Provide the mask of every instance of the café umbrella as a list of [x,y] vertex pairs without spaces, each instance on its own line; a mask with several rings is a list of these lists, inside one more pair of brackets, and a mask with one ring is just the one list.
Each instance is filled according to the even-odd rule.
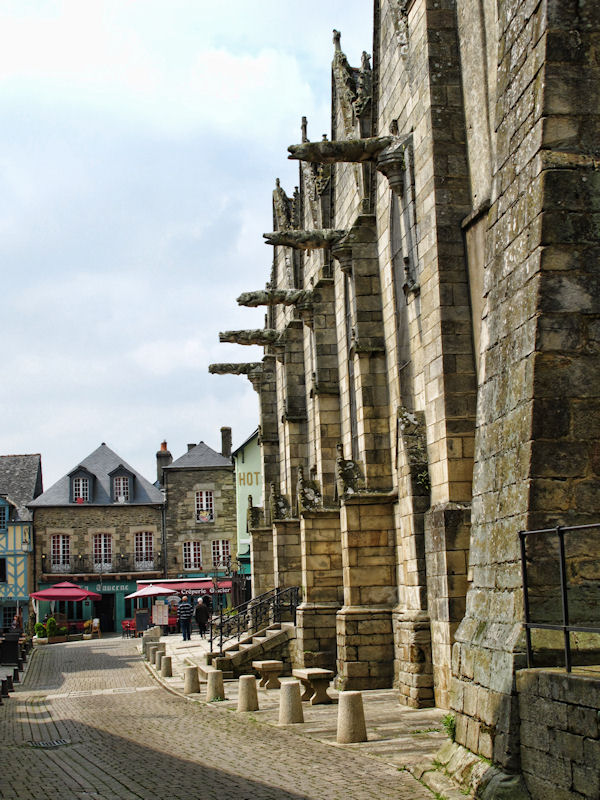
[[150,584],[126,596],[126,599],[149,597],[163,596],[177,593],[177,591],[164,586]]
[[45,601],[49,602],[58,601],[81,601],[91,599],[96,600],[100,600],[102,596],[95,592],[90,591],[81,586],[68,582],[60,582],[46,589],[31,593],[30,597],[38,601]]

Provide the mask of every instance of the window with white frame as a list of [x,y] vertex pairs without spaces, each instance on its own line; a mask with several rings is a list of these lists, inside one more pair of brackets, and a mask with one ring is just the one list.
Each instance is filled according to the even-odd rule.
[[72,479],[72,486],[73,502],[88,502],[89,498],[89,482],[88,478],[77,477]]
[[218,568],[223,568],[228,565],[230,557],[230,540],[214,540],[212,543],[212,553],[213,567]]
[[94,571],[99,572],[112,571],[112,538],[111,534],[105,533],[100,534],[95,534],[93,538],[93,549]]
[[195,495],[195,501],[196,521],[201,523],[214,521],[214,495],[213,491],[198,491]]
[[125,476],[115,476],[113,479],[113,495],[116,502],[128,502],[130,498],[130,484],[129,477]]
[[8,518],[8,509],[6,505],[0,505],[0,529],[3,529],[7,528]]
[[148,531],[135,532],[135,568],[138,570],[150,570],[154,568],[153,543],[153,533]]
[[202,564],[201,541],[189,541],[183,543],[183,555],[184,569],[202,569]]
[[68,572],[70,569],[70,536],[65,534],[57,534],[51,536],[51,568],[52,572]]

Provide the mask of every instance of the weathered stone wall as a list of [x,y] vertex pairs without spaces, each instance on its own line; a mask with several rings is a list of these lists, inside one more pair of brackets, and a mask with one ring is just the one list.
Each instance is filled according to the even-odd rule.
[[600,308],[598,291],[598,227],[594,223],[600,203],[597,174],[599,94],[595,42],[600,26],[599,6],[543,2],[501,2],[498,6],[498,67],[496,97],[496,162],[487,234],[478,419],[472,512],[471,563],[473,582],[467,598],[466,616],[457,633],[452,665],[456,676],[453,704],[457,711],[457,740],[509,769],[519,769],[519,726],[514,684],[514,670],[523,665],[521,620],[523,615],[518,530],[589,521],[600,514],[600,499],[597,490],[600,390],[597,330]]
[[579,675],[533,669],[517,671],[516,680],[519,703],[520,725],[520,748],[522,772],[533,800],[546,800],[551,797],[557,800],[596,800],[600,795],[600,679],[594,675]]
[[342,552],[339,513],[335,510],[305,512],[300,520],[301,530],[302,585],[303,601],[298,609],[297,632],[298,650],[301,662],[298,666],[320,666],[324,668],[334,669],[336,660],[336,614],[343,604]]
[[[202,570],[209,572],[213,571],[212,540],[229,540],[232,558],[235,554],[236,536],[236,503],[233,464],[231,468],[209,469],[168,469],[164,471],[167,501],[165,519],[168,559],[168,577],[174,577],[184,571],[183,562],[183,542],[188,541],[202,541]],[[195,511],[195,495],[196,491],[212,491],[214,499],[214,522],[196,522]]]
[[[93,554],[93,534],[106,533],[112,534],[112,550],[114,558],[122,553],[130,563],[135,552],[135,532],[148,531],[153,533],[154,554],[162,551],[161,531],[162,533],[161,509],[149,506],[114,505],[104,506],[44,507],[34,509],[34,521],[36,561],[38,575],[51,572],[49,560],[51,549],[51,535],[63,534],[71,536],[70,545],[71,557],[80,555],[89,560]],[[48,559],[41,559],[44,553]]]
[[251,544],[251,571],[252,597],[256,597],[275,588],[273,557],[273,532],[271,526],[262,528],[254,528],[250,530]]

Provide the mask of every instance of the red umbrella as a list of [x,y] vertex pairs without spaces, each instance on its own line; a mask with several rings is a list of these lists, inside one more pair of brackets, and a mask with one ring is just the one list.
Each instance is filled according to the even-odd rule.
[[101,599],[101,595],[69,582],[62,582],[56,584],[49,588],[29,594],[33,599],[44,601],[54,601],[61,600],[80,601],[88,599]]

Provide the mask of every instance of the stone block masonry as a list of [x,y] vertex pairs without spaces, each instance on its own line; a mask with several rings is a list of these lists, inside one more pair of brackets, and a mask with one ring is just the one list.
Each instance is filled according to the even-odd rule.
[[520,748],[522,772],[533,800],[545,800],[550,797],[560,800],[596,800],[600,795],[600,672],[568,674],[562,670],[549,670],[530,669],[517,672],[516,681],[518,695],[520,724]]

